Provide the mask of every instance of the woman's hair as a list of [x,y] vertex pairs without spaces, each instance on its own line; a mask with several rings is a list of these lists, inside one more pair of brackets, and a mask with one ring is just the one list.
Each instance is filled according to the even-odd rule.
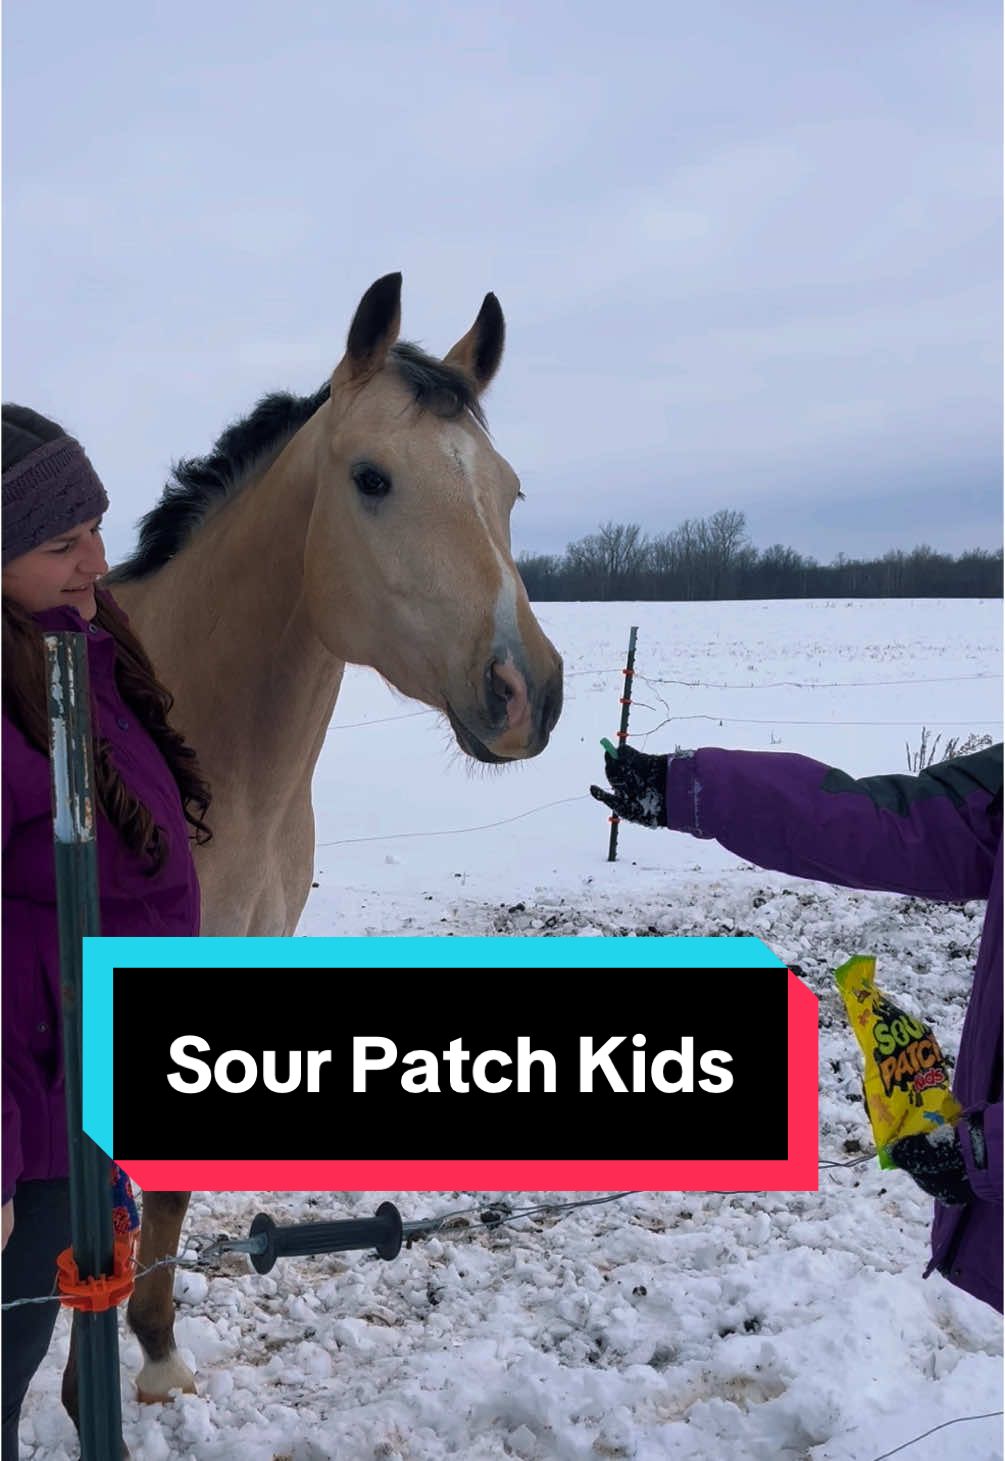
[[[116,604],[99,592],[95,623],[110,633],[116,643],[116,678],[120,694],[157,745],[177,784],[185,817],[198,844],[208,843],[212,834],[204,819],[212,798],[194,751],[167,721],[174,699],[156,678],[150,660]],[[3,707],[33,746],[48,756],[49,742],[44,656],[41,630],[28,612],[5,596],[2,603]],[[148,808],[125,786],[113,762],[108,741],[95,737],[95,779],[99,804],[106,818],[118,831],[129,850],[148,862],[148,875],[158,872],[168,853],[164,831],[156,825]]]

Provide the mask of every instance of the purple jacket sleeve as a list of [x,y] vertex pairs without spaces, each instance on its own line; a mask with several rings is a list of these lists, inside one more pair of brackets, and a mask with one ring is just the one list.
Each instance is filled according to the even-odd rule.
[[4,1204],[13,1197],[18,1176],[22,1168],[21,1134],[20,1129],[20,1111],[4,1080],[2,1094],[2,1200]]
[[[22,1170],[21,1128],[20,1111],[13,1094],[9,1087],[4,1068],[0,1094],[2,1098],[2,1128],[0,1154],[2,1165],[2,1201],[6,1203],[13,1196],[17,1178]],[[3,846],[5,850],[11,834],[14,813],[12,798],[5,778],[2,799]]]
[[808,757],[792,754],[705,749],[669,758],[667,777],[667,823],[669,828],[716,840],[731,851],[762,867],[850,887],[896,892],[943,901],[963,901],[988,897],[1000,831],[988,813],[992,802],[1002,789],[1002,747],[928,768],[918,776],[895,775],[853,779]]

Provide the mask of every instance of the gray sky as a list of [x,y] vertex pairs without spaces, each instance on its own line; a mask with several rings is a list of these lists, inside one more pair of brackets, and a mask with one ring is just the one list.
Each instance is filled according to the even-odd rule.
[[998,0],[648,0],[637,4],[426,0],[426,4],[114,0],[41,0],[4,7],[4,395],[55,416],[82,439],[111,494],[108,546],[121,557],[176,457],[205,453],[223,427],[269,389],[314,390],[341,355],[352,311],[369,282],[393,268],[405,272],[403,334],[442,354],[469,325],[487,289],[498,292],[510,329],[506,360],[486,403],[496,443],[520,473],[529,498],[514,513],[515,547],[553,552],[610,517],[660,531],[723,506],[744,511],[755,544],[785,543],[823,559],[925,542],[949,551],[1002,544],[1000,28]]

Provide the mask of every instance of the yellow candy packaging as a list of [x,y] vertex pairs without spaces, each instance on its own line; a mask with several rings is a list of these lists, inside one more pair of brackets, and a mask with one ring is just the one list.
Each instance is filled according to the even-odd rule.
[[889,1152],[890,1145],[901,1138],[956,1122],[963,1109],[951,1094],[949,1077],[942,1051],[931,1029],[899,1008],[877,988],[874,981],[876,961],[872,956],[854,956],[836,971],[835,978],[865,1060],[864,1096],[882,1169],[895,1166]]

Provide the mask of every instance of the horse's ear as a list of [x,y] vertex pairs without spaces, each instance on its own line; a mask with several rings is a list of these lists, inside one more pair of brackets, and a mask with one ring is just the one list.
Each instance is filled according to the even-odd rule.
[[486,296],[473,326],[452,348],[444,358],[446,363],[456,366],[466,373],[480,392],[486,388],[496,373],[502,357],[505,339],[505,322],[501,307],[495,294],[490,292]]
[[400,305],[402,274],[397,272],[384,276],[371,285],[362,298],[357,308],[349,331],[346,354],[336,369],[346,378],[356,380],[372,375],[383,366],[390,349],[397,339],[400,330],[401,312]]

